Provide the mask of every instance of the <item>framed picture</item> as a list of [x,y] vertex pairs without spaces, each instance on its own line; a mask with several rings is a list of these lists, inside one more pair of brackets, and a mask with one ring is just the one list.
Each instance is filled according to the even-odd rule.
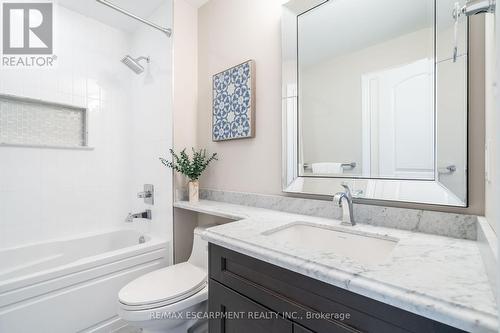
[[253,60],[249,60],[214,75],[212,79],[213,100],[212,103],[212,141],[223,141],[237,139],[250,138],[255,136],[255,65]]

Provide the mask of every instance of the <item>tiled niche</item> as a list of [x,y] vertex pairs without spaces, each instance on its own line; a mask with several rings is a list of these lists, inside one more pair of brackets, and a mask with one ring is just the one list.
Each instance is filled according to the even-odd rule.
[[40,147],[50,147],[77,148],[86,147],[87,143],[87,109],[16,96],[4,95],[0,95],[0,145],[6,145]]

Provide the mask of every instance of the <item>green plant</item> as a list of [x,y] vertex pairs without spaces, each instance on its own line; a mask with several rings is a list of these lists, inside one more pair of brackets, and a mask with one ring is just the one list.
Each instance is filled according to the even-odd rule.
[[162,163],[166,166],[188,177],[190,181],[194,181],[198,180],[202,173],[208,166],[212,161],[217,160],[217,153],[213,153],[210,157],[207,156],[206,149],[201,149],[197,152],[193,147],[192,150],[193,153],[192,158],[186,153],[186,147],[178,155],[171,149],[169,150],[172,156],[172,161],[169,161],[163,158],[159,158]]

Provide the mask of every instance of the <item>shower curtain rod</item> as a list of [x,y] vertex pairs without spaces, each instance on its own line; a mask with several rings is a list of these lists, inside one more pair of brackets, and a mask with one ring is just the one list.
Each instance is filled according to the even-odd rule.
[[149,26],[159,30],[163,32],[169,37],[170,37],[172,33],[172,29],[162,27],[158,25],[140,17],[135,15],[128,11],[116,5],[109,1],[105,0],[96,0],[97,2],[107,6],[119,12],[128,16]]

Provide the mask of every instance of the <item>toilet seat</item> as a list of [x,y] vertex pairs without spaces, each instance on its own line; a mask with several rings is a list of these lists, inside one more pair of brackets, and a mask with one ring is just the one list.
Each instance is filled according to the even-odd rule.
[[181,301],[199,292],[205,288],[207,283],[207,272],[193,265],[188,262],[184,262],[148,273],[134,280],[119,291],[119,297],[120,307],[124,310],[143,310],[161,307]]
[[[146,326],[150,327],[153,325],[165,325],[165,327],[172,327],[176,326],[175,319],[156,320],[152,320],[152,314],[179,313],[198,311],[206,311],[206,303],[208,299],[208,283],[201,291],[183,300],[168,305],[152,308],[154,309],[125,309],[123,304],[120,303],[120,305],[117,310],[118,315],[124,320],[135,326],[143,328]],[[168,331],[166,328],[164,331]]]

